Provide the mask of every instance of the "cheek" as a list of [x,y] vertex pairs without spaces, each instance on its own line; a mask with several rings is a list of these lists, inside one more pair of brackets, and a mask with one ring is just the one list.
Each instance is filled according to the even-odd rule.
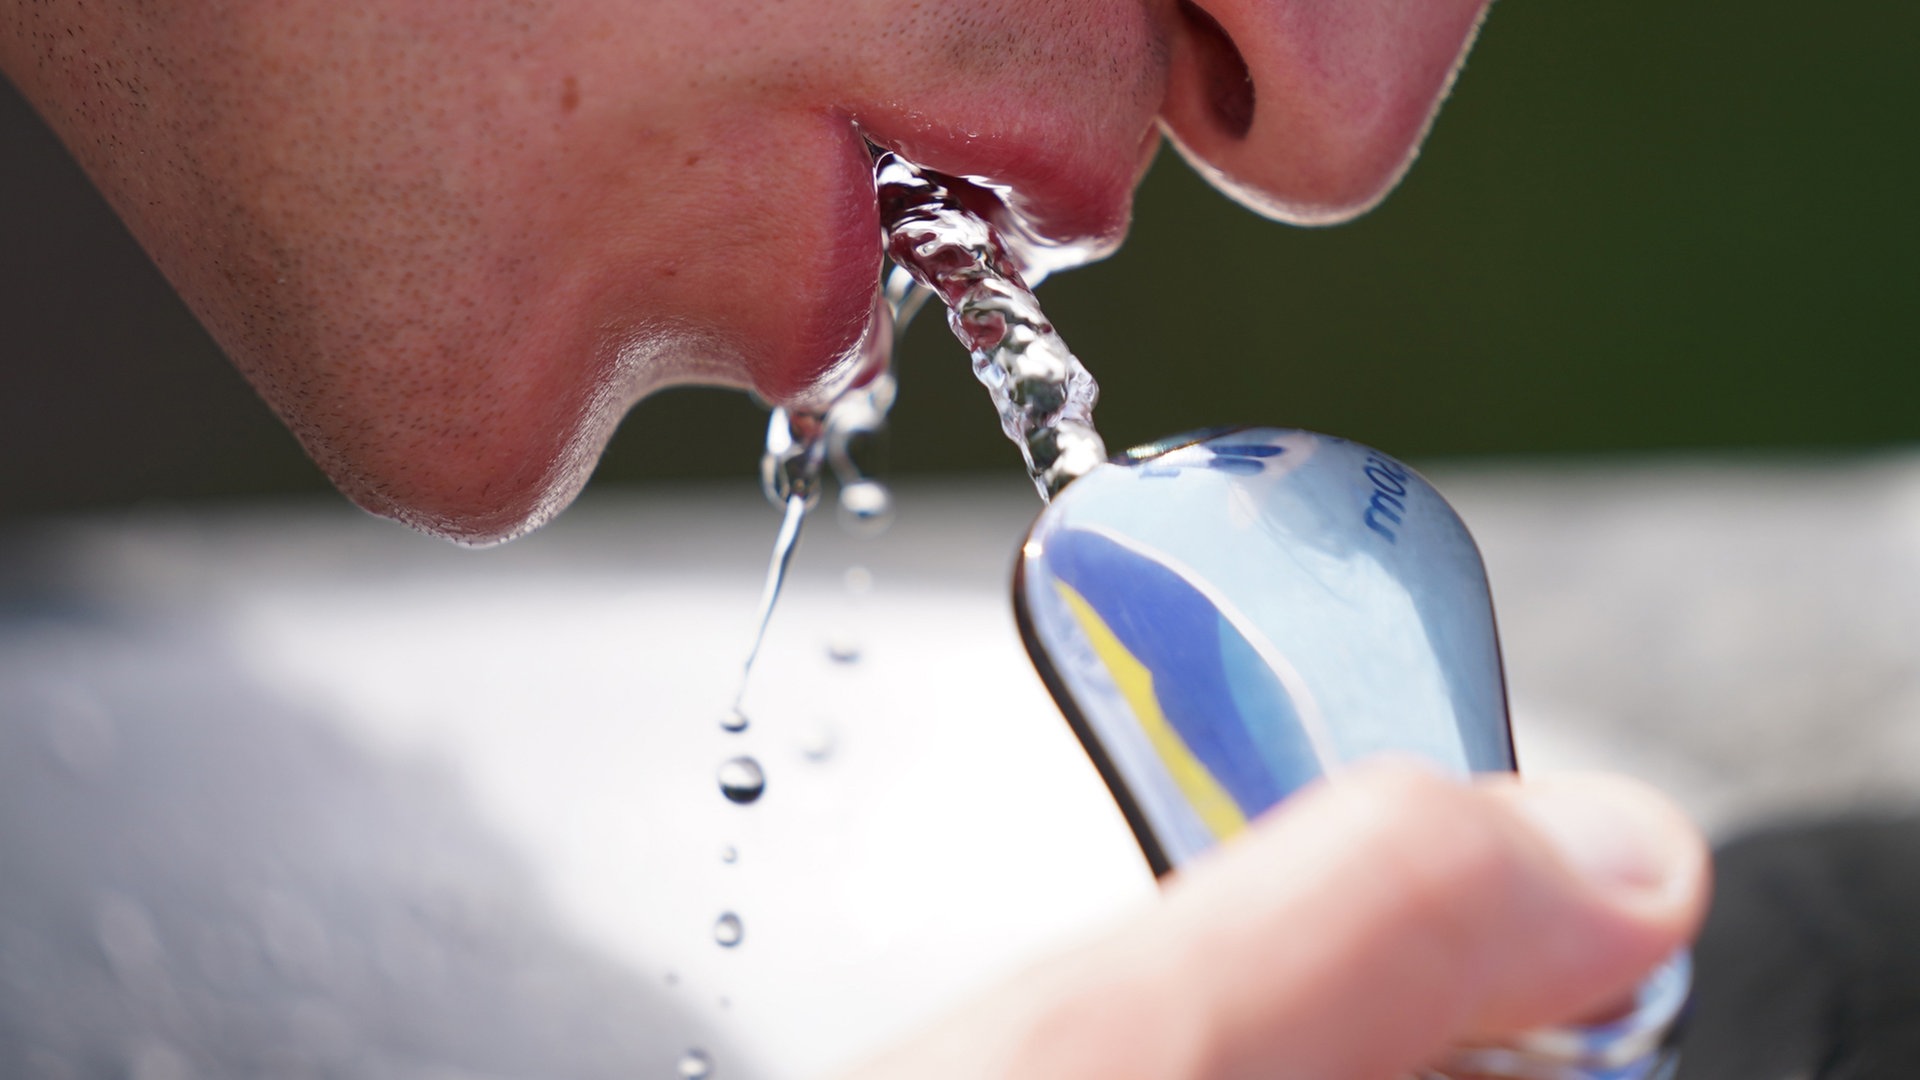
[[650,4],[597,0],[565,4],[399,0],[370,8],[294,0],[279,5],[193,6],[194,26],[169,24],[164,5],[146,22],[115,23],[110,10],[69,28],[91,58],[110,58],[141,77],[102,85],[98,102],[67,88],[41,88],[40,99],[77,95],[79,106],[49,113],[209,328],[322,466],[364,507],[474,543],[506,538],[550,516],[577,490],[625,407],[651,388],[692,380],[753,387],[776,401],[805,393],[858,337],[869,313],[880,253],[865,152],[853,125],[869,114],[897,119],[904,139],[940,124],[956,172],[1003,152],[1053,195],[1067,230],[1115,236],[1159,90],[1154,3],[841,3],[827,6],[740,0]]
[[539,254],[553,310],[545,321],[556,331],[577,326],[582,336],[568,351],[593,359],[621,405],[663,385],[697,380],[752,388],[772,400],[791,398],[814,384],[864,331],[878,279],[880,248],[868,153],[850,119],[826,113],[716,109],[702,114],[699,128],[651,140],[622,124],[572,147],[561,166],[525,193],[529,205],[558,189],[566,194],[522,245]]
[[322,27],[299,36],[313,59],[226,83],[186,87],[177,113],[214,118],[185,131],[155,131],[147,177],[117,177],[137,229],[239,366],[343,490],[367,509],[472,543],[503,539],[547,519],[578,491],[618,417],[644,392],[676,381],[752,385],[776,399],[802,391],[862,331],[877,274],[878,244],[864,149],[846,119],[697,91],[685,69],[662,63],[634,71],[651,35],[558,24],[547,52],[526,56],[523,36],[428,34],[464,43],[446,61],[423,55],[412,35],[396,35],[392,51],[343,67],[324,30],[366,47],[358,28]]
[[535,526],[572,499],[615,426],[638,397],[666,385],[693,381],[752,387],[774,401],[804,393],[863,332],[878,276],[878,231],[864,145],[844,117],[703,109],[700,129],[660,128],[658,113],[613,104],[595,114],[591,82],[579,82],[581,120],[473,222],[479,242],[466,266],[445,266],[440,298],[411,306],[408,331],[362,361],[334,369],[330,402],[348,402],[345,427],[320,420],[343,486],[370,508],[432,530],[484,542]]

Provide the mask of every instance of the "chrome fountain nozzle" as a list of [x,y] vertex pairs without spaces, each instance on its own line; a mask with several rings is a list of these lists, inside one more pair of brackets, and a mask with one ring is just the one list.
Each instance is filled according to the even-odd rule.
[[[1079,477],[1037,517],[1016,563],[1015,602],[1023,636],[1042,677],[1113,792],[1156,875],[1176,870],[1306,784],[1373,753],[1414,753],[1456,775],[1515,769],[1502,666],[1489,586],[1478,550],[1460,518],[1434,488],[1408,466],[1363,445],[1306,431],[1248,428],[1199,432],[1129,452]],[[1688,967],[1684,953],[1646,982],[1630,1015],[1612,1024],[1536,1031],[1505,1045],[1461,1049],[1447,1067],[1449,1075],[1537,1080],[1653,1080],[1672,1064],[1661,1042],[1687,999]]]

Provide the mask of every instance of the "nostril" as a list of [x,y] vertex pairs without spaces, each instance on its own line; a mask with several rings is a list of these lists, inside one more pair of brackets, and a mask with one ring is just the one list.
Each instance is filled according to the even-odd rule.
[[1207,101],[1213,116],[1223,130],[1235,139],[1244,138],[1251,129],[1255,107],[1254,85],[1246,62],[1231,38],[1215,19],[1191,0],[1181,0],[1180,9],[1201,61]]

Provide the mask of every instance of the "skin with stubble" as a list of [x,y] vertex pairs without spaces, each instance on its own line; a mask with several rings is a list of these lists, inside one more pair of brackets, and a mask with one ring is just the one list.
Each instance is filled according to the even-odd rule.
[[1127,226],[1131,191],[1165,126],[1216,178],[1270,212],[1308,221],[1334,220],[1371,204],[1407,162],[1478,20],[1484,0],[1263,0],[1182,7],[1173,0],[650,0],[239,0],[11,0],[0,23],[0,63],[62,137],[223,348],[344,492],[368,509],[471,544],[507,538],[546,520],[578,492],[615,423],[642,394],[692,380],[753,388],[776,403],[806,394],[855,340],[868,317],[880,256],[865,139],[893,148],[929,168],[1010,185],[1019,209],[1050,237],[1111,249]]
[[[1124,236],[1133,188],[1164,133],[1219,188],[1272,218],[1333,224],[1376,203],[1410,162],[1483,14],[1486,0],[4,0],[0,0],[0,66],[48,120],[226,352],[342,490],[366,509],[467,544],[497,542],[538,526],[573,499],[626,409],[651,390],[690,381],[750,388],[777,404],[826,393],[869,320],[880,257],[867,144],[895,149],[928,168],[1003,184],[1016,211],[1042,236],[1104,254]],[[1705,898],[1705,855],[1696,833],[1658,796],[1619,782],[1463,787],[1405,767],[1381,767],[1291,801],[1245,840],[1189,873],[1138,921],[1065,955],[873,1066],[872,1076],[1393,1077],[1455,1041],[1603,1011],[1694,930]]]

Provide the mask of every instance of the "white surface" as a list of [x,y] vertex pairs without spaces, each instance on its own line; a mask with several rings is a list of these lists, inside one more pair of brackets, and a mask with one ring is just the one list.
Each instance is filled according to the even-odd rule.
[[[750,730],[734,736],[720,731],[756,598],[750,580],[664,581],[647,573],[480,592],[455,586],[252,593],[229,615],[254,675],[327,706],[345,729],[379,753],[429,759],[459,774],[485,820],[531,864],[570,929],[598,949],[640,970],[676,973],[686,1000],[713,1010],[722,996],[741,1052],[767,1075],[814,1075],[907,1028],[1025,959],[1079,938],[1153,889],[1124,825],[1030,670],[1003,606],[984,594],[903,586],[878,588],[865,606],[862,661],[849,665],[828,659],[823,629],[847,622],[842,600],[823,588],[797,588],[782,606],[749,700]],[[714,782],[717,763],[739,752],[755,755],[769,776],[765,796],[749,807],[726,802]],[[711,926],[723,911],[738,912],[747,930],[740,948],[716,948]],[[833,748],[822,762],[808,756],[825,729]],[[732,866],[719,859],[729,843],[740,853]]]
[[[96,1042],[210,1077],[258,1073],[233,1047],[236,1029],[363,1077],[664,1075],[686,1045],[712,1048],[720,1077],[818,1075],[1037,956],[1082,938],[1153,892],[1122,822],[1023,658],[1006,603],[1006,567],[1035,503],[1015,475],[995,484],[907,490],[896,529],[878,542],[851,541],[817,521],[748,699],[749,732],[720,732],[776,519],[749,491],[592,498],[544,533],[498,552],[458,552],[336,507],[69,523],[17,530],[0,595],[1,851],[14,873],[0,884],[0,1005],[47,1060],[80,1061]],[[1920,470],[1907,458],[1816,466],[1661,465],[1617,470],[1439,470],[1434,477],[1482,542],[1499,606],[1521,758],[1526,768],[1615,767],[1660,782],[1721,834],[1773,814],[1912,800],[1920,787]],[[770,779],[760,804],[734,807],[717,793],[714,767],[737,751],[757,755]],[[272,959],[273,980],[218,993],[234,963],[208,960],[209,939]],[[438,988],[379,998],[349,961],[362,948],[401,983],[443,970]],[[712,943],[713,919],[730,909],[744,920],[745,942],[730,951]],[[857,601],[840,584],[854,561],[874,569],[873,592]],[[200,996],[220,1024],[151,1004]],[[411,939],[381,928],[417,907],[431,912]],[[832,638],[858,641],[859,664],[828,659]],[[292,988],[284,1010],[263,1006],[262,985]],[[434,1013],[460,991],[457,1024]]]

